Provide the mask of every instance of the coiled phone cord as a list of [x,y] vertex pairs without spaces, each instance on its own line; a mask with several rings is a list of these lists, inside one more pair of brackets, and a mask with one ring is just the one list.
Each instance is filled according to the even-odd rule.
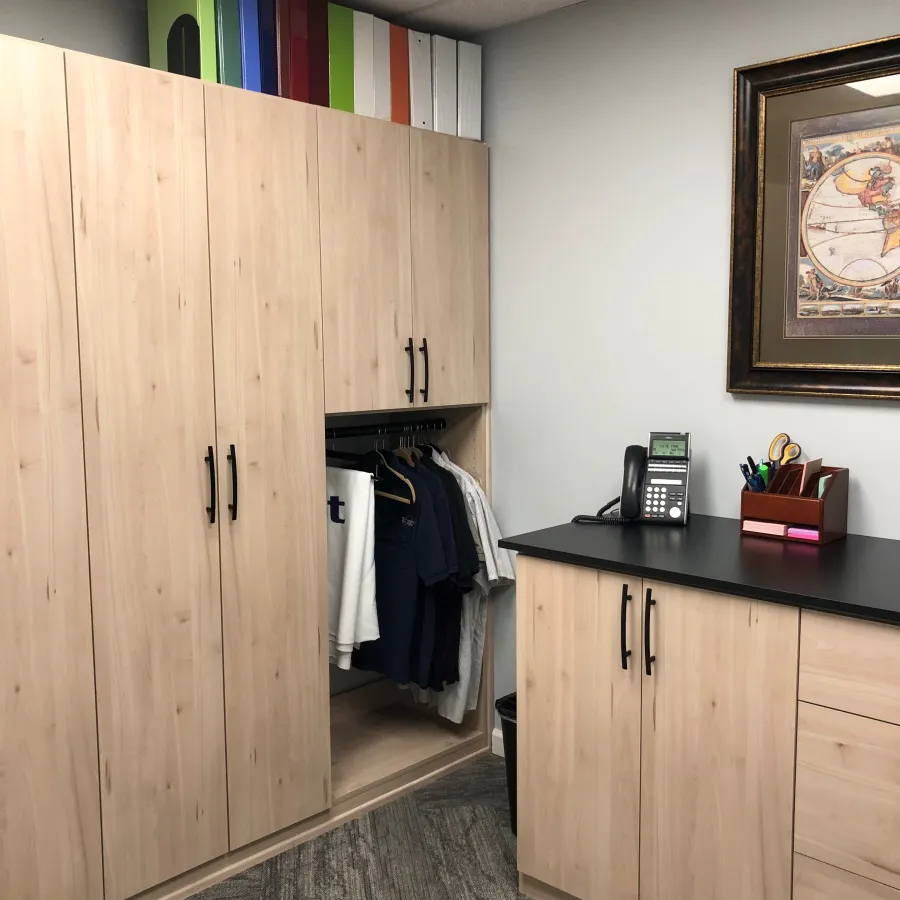
[[604,515],[608,510],[620,502],[621,497],[617,497],[606,504],[599,510],[595,516],[587,515],[577,515],[572,519],[572,523],[587,524],[625,524],[631,521],[618,516],[610,516]]

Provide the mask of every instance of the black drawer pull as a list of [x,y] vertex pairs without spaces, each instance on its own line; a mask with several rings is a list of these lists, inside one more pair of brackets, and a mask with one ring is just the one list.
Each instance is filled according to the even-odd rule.
[[215,524],[216,518],[216,478],[214,454],[213,447],[208,445],[208,453],[205,459],[208,465],[210,488],[210,502],[206,509],[209,519],[209,524]]
[[409,357],[409,372],[410,378],[409,383],[409,387],[406,391],[410,404],[414,403],[415,385],[415,349],[412,337],[409,337],[405,351]]
[[627,649],[626,643],[627,617],[627,604],[632,599],[628,592],[628,585],[624,583],[622,587],[621,610],[621,660],[623,670],[627,670],[628,666],[627,660],[632,655],[632,651]]
[[644,627],[644,652],[646,671],[647,676],[652,676],[651,664],[657,659],[650,653],[650,613],[651,607],[655,605],[656,601],[652,597],[652,592],[649,587],[646,592]]
[[229,505],[229,509],[232,521],[236,521],[238,513],[238,477],[235,445],[231,444],[229,453],[227,457],[231,467],[232,483],[232,496],[233,500]]
[[419,350],[424,356],[425,373],[424,388],[419,391],[423,396],[423,401],[427,404],[429,399],[430,379],[430,373],[429,356],[427,338],[423,337],[423,343]]

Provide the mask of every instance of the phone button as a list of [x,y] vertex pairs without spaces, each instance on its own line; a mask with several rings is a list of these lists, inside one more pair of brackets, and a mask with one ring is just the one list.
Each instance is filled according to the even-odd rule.
[[669,516],[674,519],[675,518],[680,518],[682,513],[680,507],[673,507],[669,509]]

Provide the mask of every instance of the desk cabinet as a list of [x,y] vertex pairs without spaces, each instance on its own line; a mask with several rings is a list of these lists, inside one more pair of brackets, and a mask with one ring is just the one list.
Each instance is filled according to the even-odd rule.
[[[637,896],[640,799],[641,611],[640,580],[527,558],[518,565],[518,637],[521,656],[518,690],[519,780],[518,850],[520,870],[528,876],[578,898],[625,898]],[[632,654],[623,659],[622,642]]]
[[[793,791],[799,614],[796,609],[523,557],[518,570],[519,714],[519,865],[526,894],[539,898],[690,900],[791,900]],[[623,663],[622,646],[632,654]]]

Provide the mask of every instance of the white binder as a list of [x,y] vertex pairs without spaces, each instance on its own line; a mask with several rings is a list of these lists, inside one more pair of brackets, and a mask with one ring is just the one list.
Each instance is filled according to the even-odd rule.
[[431,50],[430,35],[409,29],[410,87],[410,125],[429,130],[434,129],[433,108]]
[[456,135],[458,127],[457,98],[457,41],[436,35],[432,39],[432,66],[434,121],[434,130],[442,133]]
[[374,18],[372,14],[354,11],[353,16],[354,100],[354,113],[369,116],[374,116]]
[[480,45],[460,41],[458,45],[458,136],[482,141],[482,49]]
[[390,25],[384,20],[375,17],[374,22],[374,108],[373,113],[376,118],[387,120],[391,120],[391,83],[390,60]]

